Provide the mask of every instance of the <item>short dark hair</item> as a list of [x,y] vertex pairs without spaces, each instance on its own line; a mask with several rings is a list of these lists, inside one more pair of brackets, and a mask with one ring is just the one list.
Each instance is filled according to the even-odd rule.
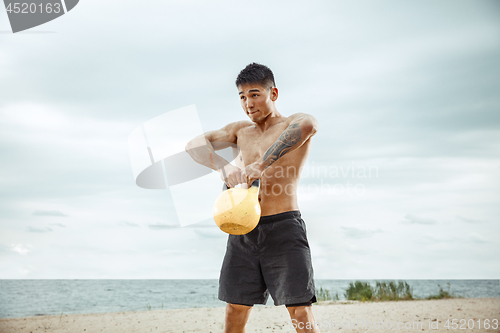
[[267,66],[260,64],[254,62],[246,66],[239,74],[236,80],[236,87],[245,84],[259,84],[269,90],[276,86],[273,73]]

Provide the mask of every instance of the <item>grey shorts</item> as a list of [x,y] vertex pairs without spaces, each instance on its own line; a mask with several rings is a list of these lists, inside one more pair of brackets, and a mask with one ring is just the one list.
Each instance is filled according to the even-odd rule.
[[292,306],[316,301],[311,258],[309,245],[307,240],[305,223],[301,218],[300,211],[291,211],[262,217],[256,228],[246,235],[229,235],[226,252],[220,273],[218,298],[228,303],[248,305],[265,304],[270,294],[274,300],[274,304]]

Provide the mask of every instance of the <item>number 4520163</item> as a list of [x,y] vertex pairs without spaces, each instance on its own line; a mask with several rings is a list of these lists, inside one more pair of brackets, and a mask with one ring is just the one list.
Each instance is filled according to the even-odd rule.
[[474,320],[473,318],[468,320],[464,319],[457,320],[459,319],[448,319],[444,325],[445,328],[452,329],[475,329],[473,328],[482,329],[498,329],[499,325],[498,324],[498,319],[491,319],[493,320],[485,319],[481,320],[481,319]]
[[7,12],[10,13],[60,13],[62,9],[60,3],[48,3],[44,4],[26,3],[10,3],[6,8]]

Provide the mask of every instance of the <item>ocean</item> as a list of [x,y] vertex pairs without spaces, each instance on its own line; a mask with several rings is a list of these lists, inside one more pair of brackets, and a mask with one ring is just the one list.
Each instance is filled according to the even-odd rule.
[[[157,309],[171,309],[217,307],[224,307],[225,303],[217,299],[218,279],[193,280],[189,279],[180,280],[62,280],[0,280],[0,318],[7,318],[46,315],[97,313],[135,311],[143,311]],[[500,297],[500,280],[404,280],[412,287],[414,297],[426,297],[439,291],[438,284],[445,290],[460,296],[468,298],[482,297]],[[337,280],[315,279],[316,290],[322,288],[338,294],[340,299],[345,299],[344,294],[345,290],[353,280]],[[374,285],[376,280],[361,280]],[[273,301],[270,296],[267,305],[272,305]]]

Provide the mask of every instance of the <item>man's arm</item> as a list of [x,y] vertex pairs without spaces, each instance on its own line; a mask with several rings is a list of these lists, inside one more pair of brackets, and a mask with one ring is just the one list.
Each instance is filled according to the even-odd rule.
[[225,181],[228,186],[233,187],[242,181],[240,169],[232,165],[226,160],[214,152],[217,150],[223,149],[231,146],[236,147],[237,136],[236,133],[243,127],[248,126],[249,121],[240,121],[229,124],[218,130],[210,131],[196,137],[187,144],[185,148],[186,152],[198,163],[208,167],[221,173],[221,178]]
[[245,175],[250,185],[255,179],[259,179],[264,170],[290,151],[292,151],[300,147],[316,133],[318,129],[318,122],[313,116],[303,113],[298,113],[288,117],[292,120],[289,125],[259,160],[245,168]]

